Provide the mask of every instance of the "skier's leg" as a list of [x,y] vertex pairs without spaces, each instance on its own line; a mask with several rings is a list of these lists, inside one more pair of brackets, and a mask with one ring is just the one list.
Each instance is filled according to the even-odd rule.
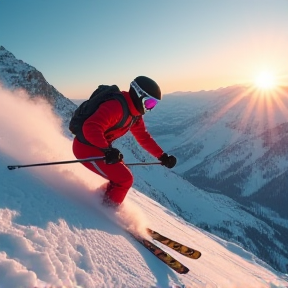
[[[133,183],[133,176],[130,170],[121,162],[114,164],[107,164],[103,161],[93,161],[81,163],[90,170],[99,175],[110,181],[105,194],[104,201],[109,202],[113,204],[118,205],[122,203],[129,189]],[[73,143],[73,152],[77,159],[85,159],[91,157],[104,156],[103,152],[95,147],[84,144],[75,139]]]
[[110,182],[107,187],[107,189],[104,198],[104,202],[109,205],[109,203],[119,205],[123,202],[126,196],[128,191],[131,187],[133,183],[133,176],[130,170],[122,163],[115,163],[117,164],[107,165],[104,166],[103,169],[105,171]]
[[110,181],[107,187],[104,197],[104,203],[112,206],[116,205],[120,205],[123,201],[129,189],[133,183],[133,176],[130,170],[121,162],[114,164],[107,164],[103,161],[98,161],[94,162],[87,162],[83,163],[87,168],[96,173],[100,175]]
[[[93,157],[104,156],[104,153],[100,150],[95,147],[84,144],[80,142],[75,138],[73,142],[73,144],[72,149],[74,154],[77,159],[85,159]],[[89,162],[86,162],[80,163],[90,170],[99,175],[107,179],[106,174],[100,169],[98,165],[98,161]],[[101,162],[105,162],[102,159]]]

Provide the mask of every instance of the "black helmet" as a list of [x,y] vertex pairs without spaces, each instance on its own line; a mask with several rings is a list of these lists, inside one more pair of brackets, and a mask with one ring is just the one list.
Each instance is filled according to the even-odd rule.
[[133,80],[140,86],[140,88],[143,90],[148,94],[153,97],[159,100],[161,100],[161,92],[160,88],[157,83],[153,80],[145,76],[139,76]]

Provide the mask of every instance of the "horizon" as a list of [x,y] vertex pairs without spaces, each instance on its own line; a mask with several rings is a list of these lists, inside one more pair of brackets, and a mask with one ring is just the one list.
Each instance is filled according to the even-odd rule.
[[155,2],[151,0],[141,3],[135,3],[131,0],[123,2],[112,0],[108,3],[97,1],[82,3],[64,0],[59,3],[55,0],[47,2],[32,0],[22,2],[0,0],[1,45],[20,59],[41,71],[48,82],[53,84],[62,94],[71,99],[86,99],[99,84],[117,84],[121,90],[126,90],[134,78],[140,75],[145,75],[155,80],[159,85],[164,95],[182,91],[194,92],[216,90],[220,88],[255,82],[259,75],[266,75],[271,74],[277,84],[282,85],[288,82],[288,60],[286,56],[288,47],[287,29],[288,21],[286,14],[288,10],[288,2],[284,0],[273,1],[269,0],[232,2],[228,0],[221,0],[216,2],[183,0],[181,4],[162,0]]

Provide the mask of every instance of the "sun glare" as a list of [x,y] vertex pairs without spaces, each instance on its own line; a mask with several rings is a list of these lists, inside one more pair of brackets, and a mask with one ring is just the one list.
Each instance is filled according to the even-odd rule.
[[261,89],[271,89],[275,88],[276,84],[275,77],[273,74],[273,73],[267,71],[263,71],[256,77],[255,82],[256,87],[260,88]]

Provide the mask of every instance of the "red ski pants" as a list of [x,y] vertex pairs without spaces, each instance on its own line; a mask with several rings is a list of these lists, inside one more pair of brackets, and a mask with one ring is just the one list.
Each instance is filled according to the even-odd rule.
[[[102,161],[94,161],[81,163],[86,167],[95,173],[101,176],[110,181],[109,189],[106,192],[105,197],[107,197],[113,202],[120,205],[123,201],[129,189],[133,183],[133,176],[130,170],[121,162],[114,164],[105,164],[105,162],[101,160]],[[80,142],[75,138],[73,142],[73,153],[77,159],[83,159],[93,157],[100,157],[105,155],[102,151],[95,147],[84,144]]]

